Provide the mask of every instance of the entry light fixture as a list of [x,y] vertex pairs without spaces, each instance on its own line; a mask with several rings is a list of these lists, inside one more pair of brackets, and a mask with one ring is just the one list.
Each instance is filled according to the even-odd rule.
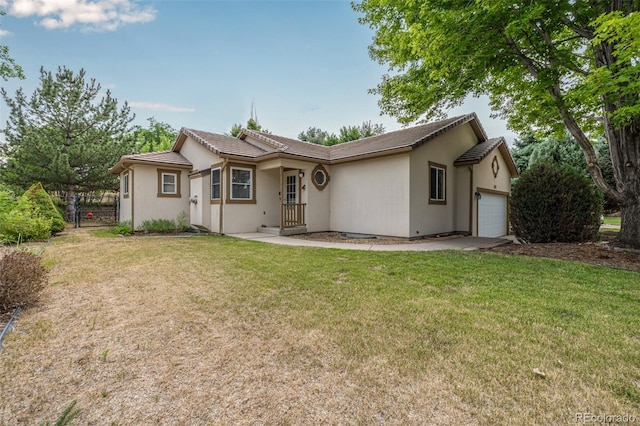
[[303,171],[300,171],[298,175],[300,177],[298,178],[303,178],[305,175]]

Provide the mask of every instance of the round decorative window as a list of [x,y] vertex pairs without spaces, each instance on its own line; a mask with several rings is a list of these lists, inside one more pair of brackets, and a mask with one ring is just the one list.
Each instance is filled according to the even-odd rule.
[[324,184],[326,180],[326,176],[324,172],[325,171],[319,170],[314,174],[314,179],[317,185],[322,185]]
[[314,169],[312,173],[312,182],[318,190],[323,190],[327,185],[330,179],[327,170],[321,165],[317,165]]

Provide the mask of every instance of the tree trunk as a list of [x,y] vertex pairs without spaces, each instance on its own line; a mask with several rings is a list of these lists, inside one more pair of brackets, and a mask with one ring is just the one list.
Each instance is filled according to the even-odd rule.
[[637,194],[635,199],[629,199],[624,201],[621,212],[621,227],[619,235],[619,240],[622,244],[636,248],[640,248],[640,194]]
[[65,220],[68,222],[73,222],[75,217],[75,190],[74,185],[68,185],[67,188],[66,198],[65,215]]

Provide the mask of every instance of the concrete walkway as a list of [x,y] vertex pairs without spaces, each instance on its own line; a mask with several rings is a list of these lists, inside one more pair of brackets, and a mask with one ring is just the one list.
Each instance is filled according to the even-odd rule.
[[328,248],[355,250],[384,251],[424,251],[447,250],[476,250],[482,248],[488,248],[511,243],[513,240],[508,237],[498,238],[474,237],[469,236],[465,237],[446,239],[439,241],[430,241],[422,243],[392,244],[362,244],[319,241],[308,240],[255,232],[257,233],[249,233],[227,234],[228,236],[238,238],[276,244],[298,246]]

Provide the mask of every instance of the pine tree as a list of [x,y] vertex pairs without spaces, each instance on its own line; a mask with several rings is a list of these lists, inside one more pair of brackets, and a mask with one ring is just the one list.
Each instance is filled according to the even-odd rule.
[[117,178],[108,173],[109,166],[115,164],[122,155],[133,151],[129,125],[134,118],[126,102],[121,108],[108,90],[100,99],[101,87],[94,79],[85,80],[85,72],[82,68],[77,74],[65,67],[59,67],[56,74],[41,69],[40,85],[28,99],[20,88],[12,99],[3,88],[1,92],[11,111],[5,132],[6,143],[0,149],[0,154],[6,159],[0,170],[0,181],[20,191],[39,181],[48,190],[58,190],[66,192],[66,215],[68,220],[73,217],[73,198],[76,191],[104,190],[117,187]]

